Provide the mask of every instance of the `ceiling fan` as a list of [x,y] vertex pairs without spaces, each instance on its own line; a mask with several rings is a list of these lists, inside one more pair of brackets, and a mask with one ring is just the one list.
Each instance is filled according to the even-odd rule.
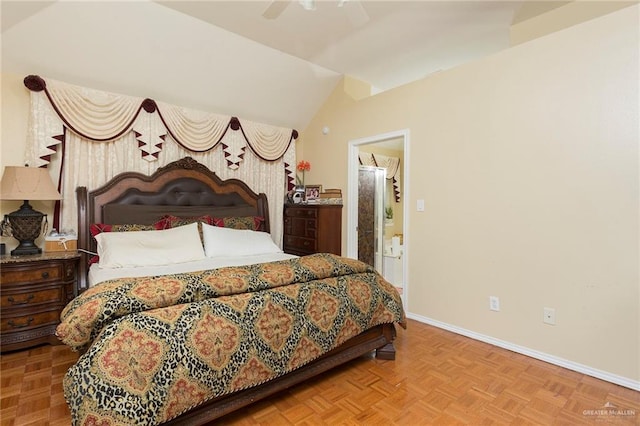
[[[359,0],[337,0],[337,6],[344,9],[346,16],[355,27],[360,27],[369,21],[369,17],[363,6]],[[273,0],[263,13],[262,16],[267,19],[277,19],[289,5],[296,0]],[[298,0],[297,3],[304,9],[310,11],[316,10],[316,0]]]

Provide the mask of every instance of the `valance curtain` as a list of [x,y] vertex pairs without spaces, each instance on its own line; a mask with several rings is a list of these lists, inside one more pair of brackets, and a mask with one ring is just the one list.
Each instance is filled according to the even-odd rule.
[[375,154],[366,152],[359,152],[359,161],[361,165],[368,166],[372,166],[384,168],[386,169],[386,179],[391,180],[393,185],[395,202],[400,202],[400,158],[396,157],[391,157],[379,154]]
[[282,208],[286,189],[292,189],[295,173],[295,130],[266,125],[232,117],[189,109],[151,100],[110,93],[71,85],[53,80],[45,80],[36,76],[27,76],[24,83],[31,91],[30,119],[27,144],[27,159],[30,165],[49,168],[54,181],[58,183],[63,197],[53,222],[61,229],[73,229],[77,228],[75,190],[76,186],[87,186],[89,190],[99,187],[116,175],[125,171],[135,171],[149,175],[158,168],[185,156],[190,156],[216,173],[221,179],[236,178],[244,181],[256,192],[265,192],[269,201],[272,236],[277,243],[282,243]]

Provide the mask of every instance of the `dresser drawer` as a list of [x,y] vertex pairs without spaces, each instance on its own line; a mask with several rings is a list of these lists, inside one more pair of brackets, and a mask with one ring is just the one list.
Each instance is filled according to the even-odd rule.
[[[3,285],[15,284],[16,283],[23,284],[33,282],[41,283],[60,280],[63,276],[62,265],[56,264],[58,265],[44,265],[34,266],[27,268],[15,269],[4,267],[3,268],[1,276]],[[73,270],[70,272],[73,278]]]
[[312,208],[308,208],[300,207],[302,208],[297,208],[285,209],[285,217],[312,218],[317,218],[317,209]]
[[59,321],[59,317],[60,313],[58,309],[53,310],[22,315],[13,317],[3,316],[0,323],[0,330],[2,333],[22,331],[50,324],[57,324]]
[[297,205],[289,204],[284,206],[283,250],[287,253],[302,256],[322,252],[341,255],[341,235],[342,205]]
[[12,293],[3,292],[0,298],[1,300],[0,306],[3,310],[11,308],[27,307],[44,303],[66,303],[65,297],[63,295],[63,290],[59,286],[57,287],[31,291],[24,291]]
[[300,231],[299,233],[294,233],[295,235],[302,236],[308,238],[315,239],[317,238],[316,225],[316,221],[314,220],[305,220],[304,222],[304,226]]
[[316,220],[312,219],[288,218],[284,218],[284,231],[285,235],[289,235],[301,237],[312,238],[314,239],[318,236],[316,231],[317,227]]
[[316,252],[316,240],[314,239],[295,236],[285,235],[284,238],[284,244],[286,248],[301,251],[312,253]]

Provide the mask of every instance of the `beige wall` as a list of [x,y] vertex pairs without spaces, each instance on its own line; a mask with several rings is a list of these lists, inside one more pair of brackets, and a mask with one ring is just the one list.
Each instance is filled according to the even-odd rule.
[[[297,142],[301,157],[313,163],[306,180],[347,191],[347,141],[406,128],[410,129],[410,206],[418,199],[426,200],[426,212],[409,211],[409,311],[412,316],[449,324],[639,382],[640,378],[638,243],[638,6],[614,13],[520,45],[493,56],[357,102],[336,89]],[[23,162],[29,94],[22,84],[23,75],[2,74],[1,167]],[[557,309],[557,326],[542,325],[543,306]],[[488,295],[500,296],[501,312],[488,311]],[[2,215],[16,208],[2,203]],[[41,211],[50,212],[50,206],[33,205]],[[320,131],[325,124],[331,131],[326,136]]]
[[[304,157],[315,165],[308,179],[332,187],[347,188],[347,141],[406,128],[410,129],[410,207],[419,199],[426,200],[426,212],[409,211],[408,306],[411,315],[447,324],[636,382],[640,381],[638,150],[638,6],[633,6],[512,48],[496,55],[357,102],[337,88],[302,135]],[[557,326],[544,325],[542,321],[543,307],[556,308]],[[488,296],[500,297],[501,312],[488,311]],[[332,131],[324,137],[320,129],[326,124]]]

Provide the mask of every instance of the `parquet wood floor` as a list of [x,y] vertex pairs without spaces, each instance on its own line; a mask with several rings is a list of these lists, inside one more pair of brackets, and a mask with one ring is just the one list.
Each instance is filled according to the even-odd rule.
[[[396,361],[380,361],[370,357],[362,357],[336,369],[315,380],[295,387],[223,418],[216,424],[233,425],[437,425],[566,425],[597,424],[640,425],[640,393],[543,362],[414,321],[409,321],[408,330],[398,329]],[[70,425],[70,416],[62,392],[62,378],[67,368],[77,359],[77,355],[63,346],[42,346],[26,351],[4,354],[0,358],[0,425]]]

